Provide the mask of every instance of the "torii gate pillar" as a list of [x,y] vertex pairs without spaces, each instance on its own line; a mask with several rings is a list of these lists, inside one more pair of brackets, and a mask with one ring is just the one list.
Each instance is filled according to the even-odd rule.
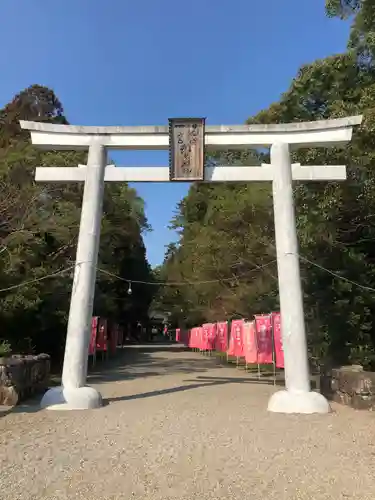
[[[286,390],[274,393],[268,404],[268,411],[286,413],[327,413],[330,409],[328,402],[321,394],[311,391],[308,365],[302,293],[293,197],[293,180],[312,181],[346,180],[346,166],[303,166],[291,163],[290,148],[345,145],[351,140],[353,126],[361,124],[362,116],[339,119],[302,123],[268,125],[206,126],[202,120],[189,119],[184,132],[184,119],[176,120],[175,146],[170,148],[172,127],[86,127],[48,124],[37,122],[21,122],[21,127],[31,131],[32,144],[49,149],[89,149],[88,166],[36,168],[36,181],[85,182],[76,262],[72,292],[62,382],[62,387],[49,390],[42,399],[41,406],[53,409],[87,409],[101,406],[101,395],[94,389],[86,386],[88,350],[98,254],[104,185],[104,181],[151,182],[165,182],[171,180],[195,180],[207,182],[228,182],[271,181],[273,186],[274,210],[280,303],[285,364]],[[171,150],[173,156],[180,155],[177,171],[166,167],[132,167],[120,168],[106,164],[106,148],[129,149]],[[271,164],[258,167],[204,166],[204,146],[213,150],[271,146]],[[190,137],[190,144],[184,144],[185,137]],[[188,155],[195,147],[194,159]]]
[[326,413],[330,412],[330,406],[324,396],[317,392],[311,391],[310,377],[308,363],[303,302],[303,292],[301,283],[299,258],[293,194],[293,184],[289,145],[285,143],[274,143],[271,147],[271,163],[275,168],[272,186],[273,196],[275,233],[280,303],[285,372],[286,390],[276,392],[271,398],[268,405],[268,410],[272,412],[293,413]]

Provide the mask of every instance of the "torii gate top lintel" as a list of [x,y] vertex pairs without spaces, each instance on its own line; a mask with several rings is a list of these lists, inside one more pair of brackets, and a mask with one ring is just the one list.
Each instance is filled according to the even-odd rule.
[[[266,147],[276,142],[284,142],[290,144],[292,149],[314,144],[315,146],[344,145],[351,141],[352,133],[352,128],[362,122],[362,115],[343,118],[305,122],[297,122],[282,124],[218,125],[205,125],[205,146],[209,149],[231,148],[238,149],[246,149],[250,147]],[[93,141],[99,141],[104,146],[112,149],[169,150],[169,126],[82,126],[53,124],[41,122],[20,121],[21,128],[31,131],[32,143],[36,146],[52,149],[87,149]]]
[[[361,123],[362,116],[351,117],[311,122],[297,122],[285,124],[272,124],[206,126],[202,119],[201,139],[206,149],[235,149],[240,150],[258,147],[266,147],[278,143],[288,144],[289,149],[296,149],[306,146],[343,146],[351,140],[353,127]],[[171,133],[170,126],[152,126],[116,127],[63,125],[40,122],[20,121],[21,127],[31,132],[31,140],[35,146],[45,149],[68,150],[86,150],[97,143],[105,148],[131,150],[168,150],[171,146]],[[152,182],[163,182],[174,180],[217,182],[261,181],[272,180],[274,168],[247,166],[238,167],[221,165],[204,167],[204,175],[200,177],[193,174],[185,178],[173,178],[170,167],[131,167],[121,168],[108,165],[105,170],[105,181]],[[316,166],[302,167],[296,164],[293,168],[293,180],[346,180],[346,166]],[[36,181],[80,182],[86,179],[86,168],[64,167],[36,167]],[[201,149],[198,163],[204,162]]]

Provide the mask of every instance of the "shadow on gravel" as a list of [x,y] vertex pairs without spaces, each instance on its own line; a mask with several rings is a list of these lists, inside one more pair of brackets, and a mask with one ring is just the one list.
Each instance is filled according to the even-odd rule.
[[0,418],[6,416],[10,414],[35,413],[39,412],[41,409],[39,403],[42,396],[38,398],[34,398],[30,400],[13,407],[0,406]]
[[126,380],[132,380],[140,378],[145,378],[181,373],[187,374],[192,373],[201,373],[206,372],[209,368],[198,367],[194,366],[194,363],[189,363],[183,360],[179,360],[179,362],[171,360],[157,362],[154,360],[151,362],[137,365],[133,365],[129,368],[125,367],[111,368],[102,372],[91,372],[88,376],[88,383],[105,383]]
[[205,358],[200,359],[198,363],[196,359],[189,357],[179,357],[175,359],[171,358],[163,357],[163,352],[171,353],[175,352],[180,354],[186,352],[186,348],[174,345],[152,345],[130,346],[123,351],[118,357],[101,363],[97,368],[91,367],[88,374],[88,384],[105,383],[126,380],[133,380],[139,378],[144,378],[181,373],[185,374],[203,373],[212,368],[216,364],[213,359]]
[[284,379],[276,379],[275,384],[273,379],[267,378],[261,378],[248,376],[246,377],[215,377],[197,376],[196,379],[208,382],[220,382],[222,381],[226,383],[254,383],[268,385],[284,386]]
[[[104,399],[104,405],[106,405],[121,401],[128,401],[153,397],[181,392],[199,388],[217,386],[234,383],[253,383],[269,385],[273,385],[273,380],[258,380],[258,378],[245,377],[247,378],[239,377],[209,377],[199,376],[194,380],[188,380],[185,382],[194,382],[190,384],[171,388],[137,394]],[[275,382],[277,386],[284,386],[284,381],[279,380]]]
[[[149,377],[161,375],[171,370],[171,367],[174,363],[178,369],[177,361],[169,360],[162,361],[158,363],[157,358],[158,354],[174,352],[182,352],[187,349],[172,343],[164,342],[158,343],[138,345],[126,345],[123,349],[119,349],[116,357],[105,360],[98,359],[95,367],[90,367],[88,375],[88,384],[97,383],[103,383],[124,380],[130,380],[141,377]],[[0,418],[10,414],[35,413],[41,410],[39,404],[43,394],[29,399],[14,407],[6,406],[0,406]],[[189,364],[187,365],[182,364],[178,371],[187,373],[195,371],[193,366]],[[52,375],[50,387],[61,383],[61,375]],[[132,367],[131,371],[128,367]]]

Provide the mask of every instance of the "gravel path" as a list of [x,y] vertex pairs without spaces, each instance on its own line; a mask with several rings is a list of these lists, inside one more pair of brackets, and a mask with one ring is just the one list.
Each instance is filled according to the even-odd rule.
[[274,388],[268,385],[250,383],[244,372],[234,368],[221,366],[208,359],[172,346],[129,347],[118,364],[105,372],[101,380],[96,373],[91,376],[90,383],[99,387],[108,404],[103,409],[86,412],[64,412],[38,411],[36,406],[25,406],[12,413],[0,415],[0,499],[15,500],[73,499],[100,500],[118,499],[131,500],[213,499],[242,500],[346,499],[371,500],[375,497],[375,434],[374,415],[334,405],[334,413],[326,416],[287,416],[266,413],[267,401]]

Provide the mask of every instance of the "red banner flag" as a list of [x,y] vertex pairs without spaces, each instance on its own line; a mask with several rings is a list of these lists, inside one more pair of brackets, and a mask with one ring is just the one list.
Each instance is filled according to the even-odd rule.
[[213,350],[215,341],[216,325],[211,323],[207,323],[202,325],[202,338],[201,349],[204,350]]
[[197,344],[198,349],[203,350],[204,350],[204,332],[202,326],[198,327],[197,328]]
[[275,350],[276,362],[276,368],[284,368],[284,356],[282,336],[281,327],[281,316],[279,312],[272,313],[273,325],[273,333]]
[[228,355],[239,357],[244,357],[243,334],[243,326],[244,320],[233,320],[231,323],[230,339],[229,344]]
[[91,330],[90,340],[89,349],[89,355],[94,355],[96,351],[97,332],[98,324],[98,317],[92,317]]
[[272,330],[272,314],[268,315],[255,315],[256,332],[258,353],[258,364],[273,364],[273,353]]
[[193,332],[193,347],[197,349],[198,349],[200,345],[199,338],[199,332],[198,327],[194,327]]
[[197,329],[196,327],[195,327],[191,329],[191,336],[190,341],[191,339],[191,343],[190,347],[196,349],[198,344]]
[[190,334],[190,338],[189,347],[192,348],[199,349],[201,345],[201,342],[199,329],[198,327],[194,327],[193,329],[192,327]]
[[215,343],[217,331],[216,328],[216,324],[212,323],[210,323],[208,331],[208,349],[210,350],[214,350],[215,348]]
[[201,336],[201,342],[200,349],[205,351],[209,349],[209,343],[208,339],[209,335],[209,329],[210,325],[208,324],[203,324],[201,328],[202,329]]
[[227,338],[228,330],[228,326],[227,322],[220,322],[216,324],[216,334],[215,345],[215,349],[220,352],[226,352],[227,350],[228,345]]
[[193,344],[194,334],[193,330],[195,329],[191,328],[193,329],[189,329],[188,336],[188,346],[189,348],[193,348]]
[[107,320],[103,318],[99,318],[98,321],[98,325],[99,323],[98,329],[96,345],[96,349],[100,351],[107,351],[107,344],[108,346],[107,337]]
[[181,330],[182,329],[178,328],[176,330],[176,342],[181,342]]
[[254,321],[250,322],[245,322],[243,326],[244,351],[246,363],[251,364],[256,364],[258,361],[258,356],[256,336],[255,323]]

